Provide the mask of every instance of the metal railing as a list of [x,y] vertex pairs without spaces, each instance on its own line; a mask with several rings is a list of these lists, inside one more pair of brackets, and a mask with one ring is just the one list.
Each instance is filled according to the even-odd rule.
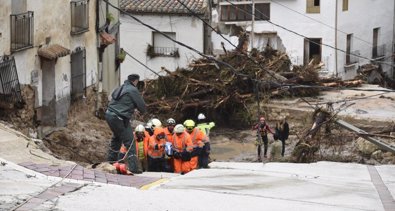
[[384,43],[383,45],[373,46],[372,51],[372,57],[373,59],[381,57],[384,57],[385,55],[385,51],[386,47]]
[[71,2],[70,1],[71,9],[71,34],[74,35],[83,33],[89,30],[89,0],[75,0]]
[[164,56],[175,57],[179,57],[179,55],[178,48],[172,47],[154,47],[154,52],[156,56]]
[[359,58],[358,56],[360,55],[360,51],[356,50],[357,51],[352,51],[348,54],[346,54],[346,62],[345,64],[347,65],[354,64],[359,62]]
[[6,58],[0,59],[0,99],[2,102],[11,103],[18,103],[23,101],[21,93],[21,90],[19,81],[16,67],[14,57],[8,58],[7,56]]
[[33,12],[31,11],[27,11],[29,12],[18,14],[12,14],[10,15],[11,23],[11,52],[14,52],[28,48],[33,47],[34,17]]

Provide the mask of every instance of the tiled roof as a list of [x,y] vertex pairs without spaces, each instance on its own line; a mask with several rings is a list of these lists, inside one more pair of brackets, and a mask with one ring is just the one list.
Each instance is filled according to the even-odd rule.
[[67,55],[70,54],[70,50],[62,46],[57,44],[53,44],[48,46],[39,48],[38,51],[38,55],[45,58],[52,60],[59,58],[57,57],[62,57]]
[[[120,6],[122,10],[133,13],[157,13],[161,14],[165,13],[170,14],[189,14],[190,12],[180,3],[176,0],[120,0]],[[181,0],[184,4],[194,12],[198,14],[204,14],[206,8],[205,0]]]

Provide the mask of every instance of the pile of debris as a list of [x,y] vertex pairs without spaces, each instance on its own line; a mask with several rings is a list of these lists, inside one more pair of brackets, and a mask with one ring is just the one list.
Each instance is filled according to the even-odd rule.
[[361,66],[358,72],[359,72],[359,76],[358,77],[366,81],[371,84],[376,84],[381,86],[382,87],[386,88],[395,89],[395,80],[391,79],[382,69],[380,65],[370,64],[366,64]]
[[[291,62],[287,54],[268,47],[262,52],[255,50],[251,51],[248,55],[239,51],[227,52],[216,59],[222,62],[215,62],[210,59],[203,58],[196,60],[189,65],[189,69],[178,69],[173,72],[163,69],[167,72],[167,76],[162,76],[155,80],[151,80],[146,82],[145,92],[143,93],[150,113],[156,115],[163,113],[170,114],[176,118],[181,111],[185,116],[178,116],[180,119],[194,116],[198,111],[231,117],[239,116],[242,118],[248,117],[249,113],[249,105],[254,102],[275,97],[294,96],[313,96],[318,95],[322,85],[318,75],[323,65],[312,62],[305,66],[294,66],[291,71]],[[237,119],[239,121],[245,122],[246,119]],[[231,64],[232,68],[224,63]],[[361,82],[353,85],[358,86]],[[242,112],[241,116],[236,114]],[[331,81],[324,81],[325,84]]]

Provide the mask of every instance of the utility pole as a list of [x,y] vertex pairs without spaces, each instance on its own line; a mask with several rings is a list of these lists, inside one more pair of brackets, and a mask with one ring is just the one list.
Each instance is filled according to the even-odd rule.
[[254,30],[255,14],[255,2],[256,1],[252,0],[252,16],[251,31],[251,50],[253,49],[254,39]]
[[338,35],[338,28],[337,30],[338,26],[338,0],[335,0],[335,76],[338,77],[338,51],[336,50],[337,48],[337,42],[338,38],[337,33]]

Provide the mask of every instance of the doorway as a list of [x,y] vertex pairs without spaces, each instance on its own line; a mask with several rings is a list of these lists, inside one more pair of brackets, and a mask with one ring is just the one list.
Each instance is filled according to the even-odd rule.
[[304,65],[306,65],[312,62],[312,64],[318,64],[321,62],[322,58],[321,51],[321,47],[322,39],[320,38],[306,38],[304,41]]
[[56,126],[56,106],[55,79],[55,60],[41,59],[42,69],[42,111],[41,122],[43,126]]

